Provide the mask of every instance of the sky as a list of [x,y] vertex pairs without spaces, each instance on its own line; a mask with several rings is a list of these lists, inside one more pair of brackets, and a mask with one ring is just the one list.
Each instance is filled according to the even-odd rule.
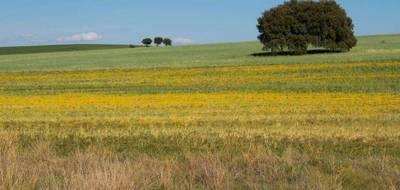
[[[258,33],[256,26],[257,20],[263,11],[281,4],[285,0],[1,0],[0,9],[0,46],[55,44],[96,43],[121,44],[139,44],[142,38],[159,36],[172,38],[176,44],[188,44],[211,43],[245,41],[256,41]],[[353,19],[356,35],[391,34],[400,32],[400,14],[398,10],[400,6],[400,0],[336,0]]]

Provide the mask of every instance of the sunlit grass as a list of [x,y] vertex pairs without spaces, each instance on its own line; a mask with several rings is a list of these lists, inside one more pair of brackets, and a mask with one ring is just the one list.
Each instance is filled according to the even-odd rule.
[[385,36],[389,44],[382,44],[377,37],[366,37],[352,53],[283,57],[253,57],[246,55],[257,48],[251,43],[182,47],[158,49],[154,48],[60,53],[14,56],[0,56],[0,105],[0,189],[232,189],[399,189],[400,161],[400,66],[396,36]]
[[262,52],[262,45],[258,42],[231,43],[210,45],[198,45],[179,47],[157,48],[138,48],[88,51],[81,51],[54,53],[29,54],[13,55],[4,55],[0,56],[0,72],[33,71],[85,71],[107,69],[132,69],[155,68],[172,68],[205,67],[256,65],[287,64],[312,63],[333,63],[356,62],[380,62],[395,61],[400,59],[400,53],[397,51],[400,47],[400,35],[387,35],[381,36],[360,37],[358,46],[348,53],[336,54],[316,54],[301,56],[254,57],[252,54]]

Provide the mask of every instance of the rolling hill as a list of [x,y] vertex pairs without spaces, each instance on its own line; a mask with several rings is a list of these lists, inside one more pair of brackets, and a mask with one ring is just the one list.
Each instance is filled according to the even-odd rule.
[[128,48],[128,46],[126,45],[115,45],[95,44],[73,44],[69,45],[54,45],[32,46],[28,46],[6,47],[0,47],[0,55],[5,55],[24,54],[45,53],[54,52],[58,52],[79,51],[96,50],[113,49]]
[[[288,64],[311,63],[329,63],[352,62],[366,62],[395,61],[400,59],[400,35],[388,35],[384,36],[374,36],[360,37],[358,46],[348,53],[336,54],[318,54],[299,56],[284,56],[262,57],[251,56],[252,54],[261,52],[261,45],[257,42],[228,43],[224,44],[202,45],[169,47],[165,48],[122,48],[126,46],[88,46],[87,48],[100,48],[100,50],[84,51],[69,51],[29,54],[7,55],[0,55],[0,72],[39,71],[77,71],[109,69],[138,69],[149,68],[206,67],[229,66],[254,65]],[[85,46],[65,46],[71,49],[86,49]],[[30,47],[30,52],[38,51],[43,51],[41,47]],[[58,51],[63,50],[63,46],[56,46],[52,51]],[[48,51],[48,46],[43,48]],[[13,49],[5,48],[10,51]]]

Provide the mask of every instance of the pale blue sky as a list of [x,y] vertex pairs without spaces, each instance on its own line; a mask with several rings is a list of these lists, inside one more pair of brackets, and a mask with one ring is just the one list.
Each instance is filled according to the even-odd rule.
[[[181,43],[207,43],[245,41],[255,41],[258,34],[256,27],[256,21],[263,11],[270,8],[281,4],[284,0],[3,0],[0,6],[0,46],[44,44],[77,43],[139,43],[143,37],[166,36],[172,38]],[[400,6],[400,0],[338,0],[337,2],[343,6],[354,21],[357,35],[400,33],[400,14],[398,10]]]

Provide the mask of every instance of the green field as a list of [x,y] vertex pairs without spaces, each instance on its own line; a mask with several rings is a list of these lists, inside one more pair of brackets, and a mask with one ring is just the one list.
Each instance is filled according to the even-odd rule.
[[321,54],[301,56],[280,56],[263,58],[251,56],[255,53],[260,53],[262,47],[260,43],[256,42],[230,43],[226,44],[204,45],[172,47],[164,48],[141,48],[86,51],[79,51],[56,53],[51,53],[15,55],[5,55],[0,58],[0,72],[7,72],[32,71],[77,71],[107,69],[141,69],[145,68],[208,67],[254,65],[287,64],[312,63],[337,63],[360,62],[396,61],[400,59],[400,37],[396,35],[389,36],[379,36],[361,37],[359,40],[359,45],[350,52],[341,54]]
[[348,53],[327,53],[298,56],[252,56],[261,52],[261,44],[253,42],[154,48],[128,48],[92,49],[88,51],[68,51],[79,47],[69,47],[67,51],[37,49],[19,51],[0,49],[0,189],[226,189],[400,189],[400,35],[360,37],[358,46]]

